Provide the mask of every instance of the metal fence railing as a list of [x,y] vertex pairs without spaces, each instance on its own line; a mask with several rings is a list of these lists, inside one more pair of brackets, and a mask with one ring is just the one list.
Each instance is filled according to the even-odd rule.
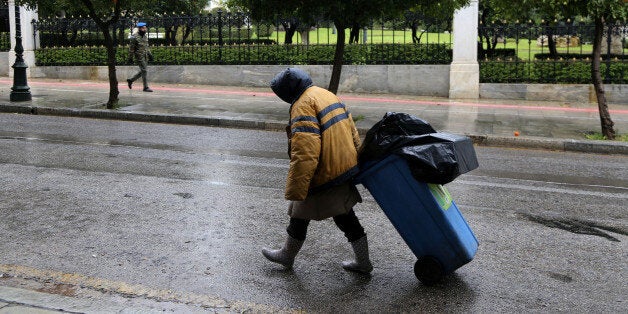
[[[481,81],[487,83],[590,83],[594,32],[594,26],[589,23],[567,21],[550,26],[532,24],[480,25],[479,29],[480,41],[478,57],[480,65]],[[610,24],[605,27],[605,35],[602,45],[602,57],[601,72],[604,83],[628,84],[628,24]]]
[[[148,23],[150,43],[156,64],[170,65],[237,64],[332,64],[338,33],[330,21],[321,21],[305,25],[294,19],[277,18],[271,21],[254,21],[244,13],[219,12],[193,16],[124,17],[113,27],[118,64],[126,64],[128,38],[136,22],[141,21]],[[546,25],[530,23],[479,25],[479,44],[480,82],[487,83],[591,83],[591,65],[593,33],[594,29],[591,23],[567,21]],[[401,19],[376,19],[365,25],[354,25],[346,34],[347,42],[344,58],[346,64],[447,64],[451,62],[452,36],[447,30],[447,23],[421,21],[407,16]],[[41,18],[34,22],[34,30],[39,44],[35,52],[37,65],[104,65],[107,61],[100,30],[90,18]],[[601,70],[605,84],[628,84],[628,24],[606,25]]]
[[[306,25],[300,24],[294,19],[276,19],[272,21],[253,21],[243,13],[218,12],[218,13],[193,16],[164,16],[144,18],[122,18],[113,28],[116,46],[123,47],[127,45],[132,26],[140,20],[148,24],[149,42],[157,63],[166,64],[331,64],[338,33],[330,21],[321,21]],[[451,35],[436,26],[402,20],[387,20],[379,19],[365,25],[358,25],[345,32],[348,42],[345,53],[345,61],[350,64],[419,64],[423,63],[444,64],[451,62]],[[103,64],[105,59],[102,36],[93,20],[85,18],[49,18],[34,22],[35,35],[39,36],[39,45],[36,52],[38,65]],[[124,63],[126,49],[119,49],[119,62]]]

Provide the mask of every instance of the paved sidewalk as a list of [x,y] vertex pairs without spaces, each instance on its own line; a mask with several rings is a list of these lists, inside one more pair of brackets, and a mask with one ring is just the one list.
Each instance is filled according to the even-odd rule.
[[[122,119],[138,121],[248,128],[283,131],[288,117],[288,105],[275,96],[269,88],[233,87],[199,85],[153,84],[154,93],[145,93],[138,89],[129,90],[124,81],[119,83],[121,109],[115,110],[106,110],[103,105],[108,98],[108,82],[98,81],[58,80],[36,78],[28,81],[33,100],[25,102],[9,102],[12,83],[12,78],[0,77],[0,112],[70,116],[109,119]],[[599,114],[595,103],[578,103],[505,100],[454,100],[439,98],[402,95],[362,94],[348,93],[339,95],[349,108],[362,135],[388,111],[409,113],[428,121],[436,130],[467,135],[480,145],[517,147],[587,152],[628,154],[628,143],[615,141],[591,141],[584,138],[585,133],[600,130]],[[622,133],[628,132],[628,105],[609,104],[616,130]]]

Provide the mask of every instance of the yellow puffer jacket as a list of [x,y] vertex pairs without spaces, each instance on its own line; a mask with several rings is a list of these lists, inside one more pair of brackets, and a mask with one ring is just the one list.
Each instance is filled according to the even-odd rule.
[[290,166],[287,180],[285,196],[287,200],[304,200],[307,195],[347,181],[358,172],[357,161],[357,149],[360,144],[360,139],[351,115],[336,95],[320,87],[313,86],[306,89],[292,106],[290,110],[290,128],[291,132],[290,147]]

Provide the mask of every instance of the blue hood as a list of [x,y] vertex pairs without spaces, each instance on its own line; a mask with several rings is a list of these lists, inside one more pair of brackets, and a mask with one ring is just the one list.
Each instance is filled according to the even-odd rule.
[[275,94],[284,101],[292,105],[303,93],[309,87],[313,86],[313,83],[309,75],[303,70],[296,68],[287,68],[287,69],[277,74],[274,79],[270,82],[270,86]]

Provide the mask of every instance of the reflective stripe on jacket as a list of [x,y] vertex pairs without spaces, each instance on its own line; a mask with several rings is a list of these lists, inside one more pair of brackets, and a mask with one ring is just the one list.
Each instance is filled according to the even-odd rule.
[[313,86],[306,89],[290,108],[290,128],[291,132],[290,147],[290,166],[287,179],[285,197],[289,200],[304,200],[307,195],[347,181],[357,173],[357,149],[360,144],[360,139],[351,115],[337,96],[323,88]]

